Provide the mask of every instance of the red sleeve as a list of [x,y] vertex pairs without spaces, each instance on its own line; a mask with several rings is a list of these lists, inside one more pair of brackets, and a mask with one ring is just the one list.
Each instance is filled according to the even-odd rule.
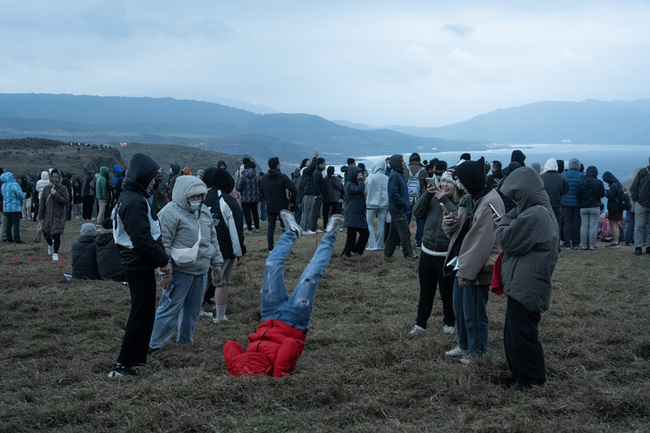
[[244,352],[240,344],[234,341],[230,340],[224,344],[223,353],[225,362],[228,367],[229,371],[232,374],[231,370],[234,365],[234,358]]
[[296,364],[301,352],[300,347],[300,343],[296,340],[288,337],[281,345],[276,356],[273,373],[273,377],[283,377],[292,374],[295,370]]

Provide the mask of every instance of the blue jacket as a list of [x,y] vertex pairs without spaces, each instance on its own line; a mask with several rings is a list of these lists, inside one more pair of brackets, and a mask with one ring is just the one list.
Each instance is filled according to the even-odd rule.
[[578,193],[580,186],[581,181],[584,179],[585,175],[577,169],[571,169],[561,174],[568,180],[569,186],[569,192],[562,197],[562,205],[570,207],[579,207],[580,201],[578,197]]
[[387,186],[388,190],[388,210],[400,210],[405,213],[408,212],[410,207],[409,202],[409,197],[407,184],[404,178],[403,171],[400,165],[399,169],[398,167],[390,167],[392,168],[388,178],[388,182]]
[[19,184],[15,180],[13,173],[7,172],[0,175],[0,179],[2,182],[1,192],[3,199],[3,212],[22,212],[22,201],[26,196]]

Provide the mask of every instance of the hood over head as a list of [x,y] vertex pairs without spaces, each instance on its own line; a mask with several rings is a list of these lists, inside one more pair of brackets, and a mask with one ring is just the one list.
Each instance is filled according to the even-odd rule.
[[385,172],[385,161],[382,159],[378,159],[373,162],[372,168],[372,172],[373,174],[380,173],[384,174]]
[[578,158],[573,158],[569,160],[568,167],[569,170],[573,169],[575,170],[579,170],[581,164]]
[[357,166],[353,166],[348,168],[348,182],[357,183],[358,183],[358,174],[362,172],[363,170]]
[[592,177],[597,178],[598,174],[598,170],[597,167],[593,166],[589,166],[586,170],[586,177]]
[[194,176],[180,176],[175,182],[172,194],[172,201],[182,208],[191,213],[191,209],[187,201],[188,197],[199,194],[202,194],[204,199],[207,192],[207,188],[204,182],[200,179]]
[[128,166],[124,183],[134,189],[146,194],[146,190],[149,184],[156,176],[161,167],[156,162],[145,154],[137,153],[132,158]]
[[403,159],[403,156],[399,154],[394,154],[396,155],[391,156],[389,160],[389,165],[391,169],[398,172],[403,173],[402,163]]
[[503,195],[515,201],[517,206],[518,213],[533,206],[539,205],[545,207],[551,211],[549,198],[541,178],[535,170],[529,167],[521,167],[510,174],[506,179],[502,185],[500,191]]
[[107,178],[108,178],[109,172],[109,168],[106,166],[101,166],[100,169],[100,176]]
[[544,173],[548,171],[557,171],[558,169],[558,165],[557,161],[553,158],[549,158],[546,162],[544,167],[543,172]]
[[603,174],[602,180],[603,178],[603,181],[611,185],[611,184],[615,183],[620,185],[620,182],[611,172],[607,171]]
[[219,161],[218,161],[216,166],[217,168],[221,168],[226,169],[227,167],[226,163],[224,162],[226,161],[221,160]]
[[230,194],[234,188],[235,184],[234,179],[226,170],[213,167],[209,167],[204,174],[205,180],[207,185],[214,187],[222,191],[227,194]]
[[5,172],[1,175],[0,176],[0,180],[4,183],[16,182],[15,181],[15,179],[13,173],[9,172]]
[[49,171],[43,171],[42,170],[40,179],[43,180],[48,181],[50,180]]
[[122,175],[123,175],[123,169],[117,164],[113,166],[113,173],[118,177]]
[[466,161],[456,166],[455,172],[466,191],[472,195],[476,195],[484,190],[486,186],[486,177],[484,165],[485,165],[483,156],[477,161]]

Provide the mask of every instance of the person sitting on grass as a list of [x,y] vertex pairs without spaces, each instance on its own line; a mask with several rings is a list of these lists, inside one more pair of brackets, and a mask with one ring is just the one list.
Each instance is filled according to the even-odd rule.
[[99,280],[100,278],[98,270],[95,239],[96,235],[96,226],[92,223],[84,223],[81,228],[80,233],[80,237],[73,244],[71,248],[72,264],[72,278],[77,279],[82,279]]
[[105,218],[101,223],[101,226],[98,230],[95,240],[97,252],[97,266],[100,278],[104,280],[126,281],[126,270],[121,263],[121,254],[114,242],[112,226],[113,221],[109,218]]
[[261,292],[261,307],[262,321],[255,333],[249,334],[246,353],[239,343],[231,340],[226,342],[223,349],[224,357],[229,373],[234,376],[264,376],[283,377],[291,374],[295,371],[296,363],[304,348],[304,344],[314,307],[315,296],[321,279],[330,262],[337,233],[344,223],[343,215],[332,215],[321,242],[291,295],[287,294],[284,277],[284,264],[295,242],[302,234],[302,230],[290,212],[283,210],[280,214],[285,230],[278,243],[269,255],[266,261]]

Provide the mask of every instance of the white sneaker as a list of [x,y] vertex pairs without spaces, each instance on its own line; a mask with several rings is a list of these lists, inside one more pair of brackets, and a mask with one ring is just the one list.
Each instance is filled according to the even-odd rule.
[[454,357],[458,356],[462,356],[466,354],[468,350],[464,350],[462,349],[458,346],[456,346],[456,347],[449,351],[445,352],[445,355],[448,356]]
[[53,253],[52,256],[52,261],[58,261],[59,259],[59,257],[57,253]]
[[321,233],[324,231],[319,229],[318,229],[314,232],[317,233]]
[[413,335],[427,331],[426,330],[426,329],[418,325],[415,325],[411,331],[410,330],[409,334]]
[[306,235],[311,235],[315,234],[315,232],[310,230],[306,230],[308,231],[304,231],[303,234]]
[[53,253],[53,247],[52,245],[48,245],[48,255],[50,255],[50,257]]
[[333,214],[335,215],[332,215],[328,223],[325,231],[328,233],[334,232],[338,232],[342,227],[344,222],[344,218],[342,215],[338,214]]
[[199,317],[213,317],[213,313],[212,312],[200,311]]
[[467,365],[471,363],[469,362],[471,362],[469,358],[463,358],[459,359],[459,361],[461,364]]
[[215,318],[213,319],[213,323],[217,324],[223,321],[229,321],[229,319],[224,314],[223,318]]
[[453,326],[444,325],[443,328],[443,333],[452,334],[453,334],[457,331],[455,331],[455,327]]
[[280,215],[281,220],[284,224],[285,230],[291,231],[295,233],[297,237],[300,237],[303,233],[301,228],[299,224],[295,220],[295,218],[292,213],[286,210],[281,210]]

